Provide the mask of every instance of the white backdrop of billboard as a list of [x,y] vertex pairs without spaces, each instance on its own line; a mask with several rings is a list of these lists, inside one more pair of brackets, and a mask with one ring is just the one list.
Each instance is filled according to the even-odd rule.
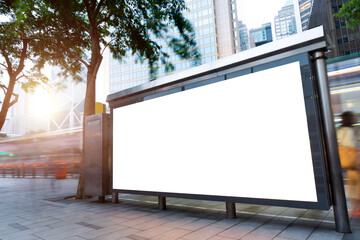
[[223,196],[317,202],[317,198],[305,107],[299,61],[289,64],[173,94],[114,109],[113,116],[113,189]]

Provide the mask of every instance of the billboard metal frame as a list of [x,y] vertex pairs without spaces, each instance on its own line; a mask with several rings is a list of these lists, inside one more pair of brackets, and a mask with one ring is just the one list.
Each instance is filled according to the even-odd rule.
[[[156,192],[116,189],[110,188],[115,192],[158,196],[164,201],[158,204],[165,205],[165,197],[175,197],[222,201],[229,203],[233,202],[316,209],[329,209],[330,205],[334,205],[335,220],[337,231],[342,232],[350,232],[350,228],[340,164],[337,149],[337,145],[332,116],[327,79],[324,52],[328,50],[324,32],[322,26],[299,34],[237,54],[175,74],[171,75],[125,90],[111,94],[107,97],[110,107],[110,132],[113,133],[113,109],[154,98],[221,81],[263,70],[299,60],[301,67],[301,72],[304,90],[304,97],[308,119],[313,118],[312,123],[316,122],[313,131],[314,135],[311,139],[311,145],[318,202],[311,202],[248,198],[171,193],[167,192]],[[111,152],[111,164],[113,164],[112,151]],[[113,147],[112,137],[110,146]],[[305,84],[303,78],[307,79]],[[309,89],[308,94],[305,88]]]

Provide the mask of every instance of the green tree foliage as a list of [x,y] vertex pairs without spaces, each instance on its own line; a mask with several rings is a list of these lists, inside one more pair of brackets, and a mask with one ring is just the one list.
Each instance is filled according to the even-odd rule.
[[[13,1],[12,6],[17,17],[20,21],[37,30],[35,38],[40,43],[34,46],[34,53],[37,57],[36,68],[41,69],[46,62],[61,67],[63,75],[70,75],[75,78],[83,66],[87,73],[87,82],[84,111],[84,117],[95,113],[95,82],[97,73],[103,58],[102,54],[105,48],[109,48],[114,58],[120,59],[129,54],[135,55],[140,62],[147,61],[151,74],[155,78],[160,63],[165,65],[168,72],[174,68],[170,61],[170,57],[164,46],[159,45],[155,38],[162,38],[171,49],[175,53],[184,59],[193,59],[196,66],[199,62],[200,56],[194,40],[195,36],[191,24],[182,14],[186,9],[184,0],[60,0],[29,0],[25,1]],[[77,198],[83,198],[83,173],[81,168]],[[174,28],[178,34],[170,35]]]
[[360,24],[360,0],[352,0],[348,2],[343,4],[338,13],[334,14],[337,17],[341,18],[345,18],[347,27],[352,28],[350,29],[354,30],[356,26]]
[[[0,87],[3,91],[4,97],[1,101],[0,120],[0,130],[3,127],[9,108],[13,106],[18,100],[18,94],[14,93],[14,88],[16,84],[21,84],[21,87],[27,92],[32,91],[39,85],[43,83],[47,83],[48,79],[42,75],[40,71],[32,71],[30,72],[24,71],[25,61],[30,59],[35,56],[32,53],[31,37],[29,37],[29,31],[24,25],[9,18],[10,21],[0,22]],[[11,11],[4,2],[0,2],[0,13],[11,15]],[[4,73],[8,76],[5,80]]]

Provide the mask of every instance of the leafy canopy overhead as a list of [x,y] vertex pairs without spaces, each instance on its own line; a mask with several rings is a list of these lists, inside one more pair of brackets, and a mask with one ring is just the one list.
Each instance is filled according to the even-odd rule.
[[352,0],[348,2],[343,4],[338,13],[334,14],[336,17],[345,18],[347,26],[353,30],[354,30],[356,26],[360,24],[360,0]]
[[[82,0],[78,1],[66,0],[59,1],[53,0],[29,0],[27,1],[16,1],[17,18],[38,30],[36,37],[40,43],[34,49],[35,53],[42,57],[37,61],[37,67],[42,68],[45,62],[50,62],[55,65],[62,66],[65,75],[69,74],[75,76],[80,70],[82,64],[89,68],[94,60],[93,54],[96,47],[94,41],[98,40],[102,49],[108,46],[115,59],[120,59],[128,54],[136,55],[141,62],[148,60],[152,76],[156,75],[160,63],[165,65],[166,70],[172,70],[173,66],[170,62],[170,58],[166,48],[160,45],[156,38],[165,40],[172,51],[184,59],[193,59],[193,65],[199,65],[200,55],[196,47],[195,36],[192,26],[188,20],[184,18],[182,12],[186,10],[184,0],[96,0]],[[172,34],[174,29],[177,34]]]

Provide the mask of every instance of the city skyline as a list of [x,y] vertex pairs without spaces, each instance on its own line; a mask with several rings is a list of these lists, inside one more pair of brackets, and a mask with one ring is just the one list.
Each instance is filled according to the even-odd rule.
[[242,21],[247,27],[249,29],[261,27],[262,24],[269,22],[273,23],[275,14],[276,16],[278,12],[289,0],[277,0],[273,1],[261,0],[255,0],[251,1],[245,0],[236,0],[237,4],[237,9],[238,19]]

